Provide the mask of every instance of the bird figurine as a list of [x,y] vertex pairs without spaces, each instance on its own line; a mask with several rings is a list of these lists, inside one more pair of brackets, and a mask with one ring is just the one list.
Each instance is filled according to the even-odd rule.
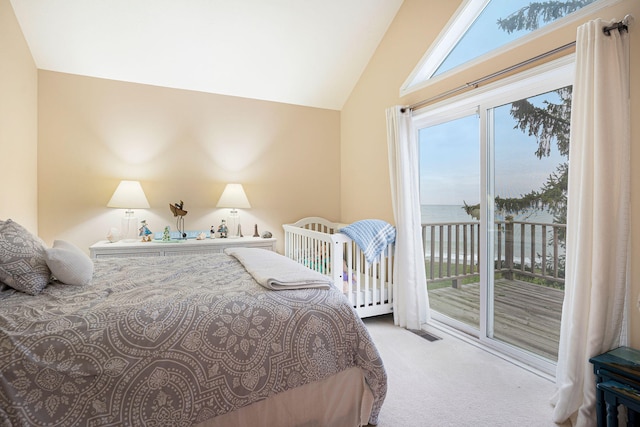
[[184,217],[188,212],[183,209],[185,203],[180,199],[180,203],[170,204],[170,209],[176,219],[177,217],[176,223],[176,227],[182,239],[186,239],[187,235],[184,230]]
[[183,209],[184,205],[184,203],[181,199],[180,203],[170,204],[170,209],[174,216],[175,217],[180,216],[184,216],[189,212]]

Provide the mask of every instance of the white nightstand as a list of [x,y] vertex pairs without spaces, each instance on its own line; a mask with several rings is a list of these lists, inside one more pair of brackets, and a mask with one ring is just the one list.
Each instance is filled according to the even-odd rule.
[[118,242],[112,243],[106,240],[100,241],[90,246],[90,254],[92,258],[118,257],[139,257],[162,256],[173,256],[210,253],[222,253],[226,248],[235,247],[249,247],[262,248],[274,251],[276,250],[276,238],[245,237],[238,238],[222,238],[198,240],[194,239],[189,239],[182,241],[163,242],[159,241],[145,242]]

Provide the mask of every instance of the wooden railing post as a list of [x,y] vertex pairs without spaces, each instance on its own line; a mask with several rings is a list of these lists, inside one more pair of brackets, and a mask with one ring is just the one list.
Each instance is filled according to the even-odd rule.
[[[514,280],[522,276],[535,277],[554,282],[560,286],[564,286],[564,271],[561,271],[561,236],[566,228],[566,224],[524,222],[514,220],[513,216],[507,216],[504,221],[496,221],[495,264],[495,273],[501,273],[506,280]],[[425,253],[425,266],[428,270],[427,283],[451,281],[451,287],[460,288],[464,280],[472,276],[481,274],[483,266],[476,262],[479,254],[480,228],[477,222],[465,222],[461,223],[440,223],[422,224],[422,236]],[[534,268],[526,270],[525,243],[532,242],[531,257],[535,264],[535,246],[539,241],[544,247],[540,250],[543,264],[547,260],[549,248],[553,251],[550,257],[553,261],[538,272]],[[553,245],[549,244],[546,235],[548,225],[553,228]],[[535,227],[541,227],[542,238],[535,238]],[[462,233],[450,231],[453,226],[462,228]],[[531,229],[530,236],[526,237],[525,232],[530,225]],[[514,265],[517,258],[520,265]],[[430,253],[427,259],[427,249]],[[451,266],[454,262],[459,264]],[[552,271],[548,270],[552,265]]]
[[503,272],[503,277],[509,280],[513,280],[514,254],[514,231],[513,216],[505,216],[505,261],[506,271]]

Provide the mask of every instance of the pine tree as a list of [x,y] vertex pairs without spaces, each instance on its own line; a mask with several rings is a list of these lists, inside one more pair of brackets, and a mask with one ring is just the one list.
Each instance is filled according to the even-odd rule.
[[509,33],[520,30],[527,30],[532,31],[538,29],[541,22],[544,23],[550,22],[567,15],[591,3],[596,0],[578,0],[576,1],[555,1],[533,2],[504,18],[497,21],[499,28]]
[[517,123],[515,127],[527,134],[536,138],[538,145],[535,155],[539,158],[549,157],[552,143],[556,143],[560,154],[568,160],[559,164],[540,189],[532,191],[517,198],[504,198],[496,197],[495,203],[497,208],[515,214],[530,209],[545,209],[553,215],[556,223],[566,223],[569,141],[572,87],[568,86],[554,91],[561,101],[557,104],[545,101],[543,106],[537,107],[525,99],[512,103],[510,113]]
[[[532,209],[547,210],[552,214],[556,223],[566,224],[569,140],[571,109],[572,87],[568,86],[555,91],[561,101],[556,104],[546,101],[542,107],[537,107],[525,99],[512,103],[510,114],[517,122],[515,127],[525,133],[536,138],[538,145],[535,155],[540,158],[549,156],[551,145],[555,142],[561,155],[568,160],[559,164],[540,189],[512,198],[495,197],[495,208],[513,215]],[[532,2],[503,19],[498,19],[497,24],[501,29],[509,33],[520,30],[532,31],[540,27],[541,23],[550,22],[569,14],[593,2],[594,0]],[[480,211],[478,205],[467,205],[465,201],[463,209],[471,215]],[[559,236],[560,240],[564,242],[564,236]]]
[[[569,140],[571,109],[572,87],[568,86],[554,91],[559,95],[560,103],[556,104],[545,102],[545,107],[536,107],[526,100],[521,100],[513,103],[510,114],[517,122],[516,128],[536,138],[538,145],[535,155],[540,158],[549,156],[551,145],[555,140],[560,154],[568,160],[558,165],[556,169],[547,179],[541,189],[533,191],[518,198],[495,198],[496,207],[512,213],[518,213],[526,209],[536,208],[548,210],[554,216],[554,222],[566,224],[568,174]],[[497,26],[508,33],[524,29],[531,31],[538,29],[541,23],[548,23],[580,9],[593,2],[595,0],[578,0],[574,1],[555,1],[533,2],[502,19],[498,19]],[[560,236],[560,240],[564,243],[564,236]]]

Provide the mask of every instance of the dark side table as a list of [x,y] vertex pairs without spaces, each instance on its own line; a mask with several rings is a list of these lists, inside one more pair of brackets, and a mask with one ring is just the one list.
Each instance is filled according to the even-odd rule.
[[627,426],[640,426],[640,351],[627,347],[621,347],[591,358],[590,362],[594,365],[594,372],[596,376],[596,398],[597,426],[602,427],[618,427],[618,422],[618,405],[623,405],[627,408],[628,416]]

